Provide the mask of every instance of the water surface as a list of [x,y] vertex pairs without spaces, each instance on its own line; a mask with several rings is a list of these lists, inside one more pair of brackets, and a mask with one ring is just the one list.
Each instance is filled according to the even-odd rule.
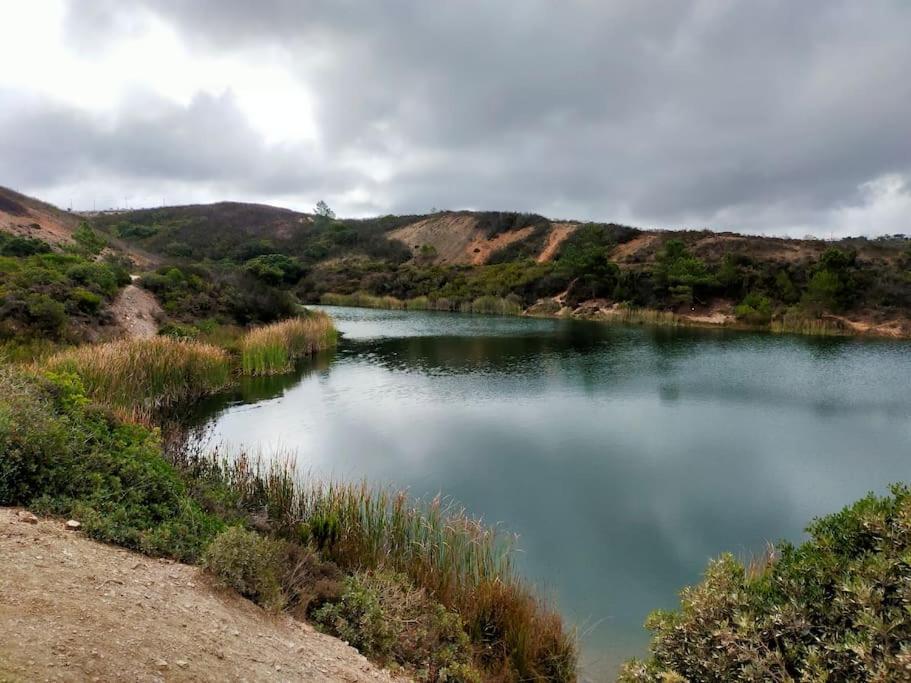
[[707,560],[726,550],[746,557],[778,538],[800,541],[805,524],[815,516],[834,511],[872,490],[884,494],[889,482],[911,479],[911,344],[683,329],[652,329],[581,322],[326,307],[344,336],[336,353],[322,356],[295,375],[251,381],[205,405],[214,441],[236,445],[257,444],[268,450],[295,448],[301,468],[322,475],[407,486],[416,496],[444,492],[490,522],[500,522],[521,536],[520,568],[548,592],[568,619],[582,628],[586,677],[610,681],[623,659],[644,654],[648,636],[641,624],[651,609],[674,607],[678,588],[698,580]]

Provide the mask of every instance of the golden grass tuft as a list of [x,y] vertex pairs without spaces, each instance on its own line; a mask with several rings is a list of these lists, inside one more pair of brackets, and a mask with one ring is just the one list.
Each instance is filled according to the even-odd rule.
[[266,375],[290,372],[297,360],[322,350],[333,347],[336,343],[337,334],[330,317],[322,312],[316,311],[304,316],[290,319],[252,329],[243,336],[240,342],[241,364],[243,373],[247,375]]
[[200,342],[177,340],[165,336],[147,339],[125,340],[77,347],[60,352],[43,361],[37,369],[56,374],[74,374],[79,377],[88,396],[97,403],[108,406],[124,416],[132,419],[147,417],[157,409],[196,399],[219,390],[229,384],[231,377],[231,361],[229,355],[220,348]]

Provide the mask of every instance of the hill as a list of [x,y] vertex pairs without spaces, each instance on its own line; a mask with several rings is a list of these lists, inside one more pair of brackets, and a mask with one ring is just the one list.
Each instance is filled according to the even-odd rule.
[[[423,215],[386,216],[364,219],[338,219],[329,211],[320,216],[261,204],[222,202],[213,204],[168,207],[82,216],[103,233],[110,246],[126,254],[147,274],[139,282],[156,294],[173,320],[190,322],[212,310],[221,322],[249,323],[262,307],[285,310],[288,304],[262,292],[235,312],[227,310],[238,292],[252,291],[254,285],[281,290],[304,302],[326,301],[436,309],[564,315],[684,324],[713,324],[818,333],[911,336],[911,242],[904,235],[873,239],[858,237],[832,241],[755,236],[704,230],[665,231],[614,224],[549,219],[540,215],[509,212],[442,211]],[[75,217],[19,195],[6,193],[7,215],[19,214],[17,230],[41,210],[70,231]],[[213,292],[214,282],[230,281]]]
[[70,212],[63,211],[52,205],[0,186],[0,231],[16,236],[36,238],[53,245],[73,243],[72,235],[83,219]]

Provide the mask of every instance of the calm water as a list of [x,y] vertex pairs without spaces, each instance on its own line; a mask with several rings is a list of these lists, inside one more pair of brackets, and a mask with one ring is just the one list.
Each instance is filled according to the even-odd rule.
[[708,559],[725,550],[746,556],[776,539],[800,540],[810,518],[835,510],[871,491],[885,492],[889,482],[911,479],[911,344],[614,326],[580,322],[329,308],[344,336],[337,351],[292,376],[254,381],[206,405],[213,440],[230,444],[261,444],[266,450],[294,447],[302,467],[318,474],[406,485],[417,496],[443,491],[489,521],[498,521],[521,536],[521,568],[551,595],[568,619],[585,630],[583,659],[588,678],[609,681],[622,659],[643,654],[648,637],[641,625],[650,609],[675,606],[678,588],[697,580]]

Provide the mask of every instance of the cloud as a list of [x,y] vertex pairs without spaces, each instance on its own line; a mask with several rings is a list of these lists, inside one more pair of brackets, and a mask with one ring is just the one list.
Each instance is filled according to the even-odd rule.
[[[861,7],[848,1],[764,2],[702,0],[694,3],[630,0],[607,3],[514,0],[498,3],[351,2],[275,0],[253,4],[236,0],[139,0],[133,3],[88,0],[68,3],[63,32],[69,50],[101,60],[119,43],[140,40],[144,26],[164,26],[175,33],[189,65],[205,64],[234,86],[235,101],[221,97],[206,69],[197,67],[200,93],[169,114],[163,109],[151,124],[134,116],[120,131],[139,133],[144,144],[129,136],[122,150],[91,155],[126,179],[177,174],[194,187],[214,184],[221,192],[281,197],[314,178],[303,194],[335,197],[340,212],[425,211],[432,206],[533,210],[556,216],[626,221],[667,227],[702,226],[736,230],[790,232],[877,229],[846,224],[845,206],[862,206],[877,178],[911,176],[911,141],[904,122],[911,119],[911,82],[904,70],[911,61],[911,4],[886,0]],[[238,133],[220,150],[200,132],[220,127]],[[168,83],[146,63],[136,82]],[[194,81],[170,60],[166,62],[184,90]],[[180,148],[205,143],[204,153],[188,159]],[[259,73],[272,79],[268,88],[252,89]],[[235,172],[244,162],[253,170],[247,178]],[[36,168],[20,174],[37,182]],[[295,134],[297,118],[308,135]],[[165,124],[172,117],[188,128]]]

